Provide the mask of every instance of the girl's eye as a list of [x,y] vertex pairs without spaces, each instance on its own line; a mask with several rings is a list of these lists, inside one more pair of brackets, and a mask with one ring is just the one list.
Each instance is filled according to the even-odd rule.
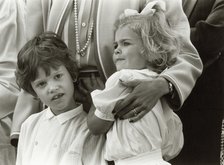
[[115,43],[114,45],[114,49],[116,49],[118,46],[119,45]]
[[123,45],[126,46],[130,45],[130,43],[128,42],[123,42]]
[[61,78],[63,75],[62,74],[58,74],[56,75],[55,76],[56,81],[57,80]]

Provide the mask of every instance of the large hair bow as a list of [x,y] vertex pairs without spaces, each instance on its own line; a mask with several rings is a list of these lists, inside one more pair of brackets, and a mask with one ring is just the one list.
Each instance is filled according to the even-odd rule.
[[166,9],[166,5],[164,1],[160,0],[156,0],[152,2],[149,2],[145,7],[140,13],[136,10],[130,9],[125,9],[124,11],[124,15],[125,17],[135,15],[153,15],[155,13],[156,9],[152,8],[156,5],[158,5],[164,12]]

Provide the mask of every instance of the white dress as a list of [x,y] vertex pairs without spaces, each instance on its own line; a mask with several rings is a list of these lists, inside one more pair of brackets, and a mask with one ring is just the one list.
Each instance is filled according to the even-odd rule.
[[104,136],[97,136],[90,134],[90,133],[87,127],[86,116],[87,115],[83,110],[82,105],[74,109],[56,116],[52,113],[50,109],[48,108],[41,112],[30,116],[22,125],[20,137],[19,139],[18,150],[16,165],[106,165],[106,162],[103,157],[102,150],[105,140]]
[[142,70],[130,70],[126,69],[114,73],[106,82],[104,90],[96,90],[92,92],[93,102],[96,108],[95,115],[102,119],[110,121],[115,121],[112,127],[107,134],[107,139],[105,145],[105,159],[110,160],[114,160],[116,164],[120,165],[129,164],[127,165],[136,164],[141,165],[169,164],[162,159],[168,160],[174,157],[179,153],[183,146],[183,141],[182,124],[179,118],[167,104],[165,99],[161,99],[150,112],[137,122],[131,123],[127,120],[115,120],[112,112],[117,101],[124,98],[129,94],[130,90],[126,88],[119,83],[119,79],[122,79],[123,81],[135,79],[149,80],[150,78],[158,76],[157,73],[150,71],[146,69]]

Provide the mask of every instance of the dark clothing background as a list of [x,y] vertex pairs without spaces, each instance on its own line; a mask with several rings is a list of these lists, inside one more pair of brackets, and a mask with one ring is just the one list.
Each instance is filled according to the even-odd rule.
[[[198,51],[204,65],[204,69],[202,75],[198,80],[192,92],[185,102],[182,108],[177,113],[180,117],[183,123],[183,128],[185,141],[183,150],[181,152],[175,159],[171,161],[172,165],[220,165],[220,147],[221,125],[223,117],[224,105],[224,0],[198,0],[189,16],[189,20],[191,28],[191,40]],[[189,2],[192,0],[186,0]]]

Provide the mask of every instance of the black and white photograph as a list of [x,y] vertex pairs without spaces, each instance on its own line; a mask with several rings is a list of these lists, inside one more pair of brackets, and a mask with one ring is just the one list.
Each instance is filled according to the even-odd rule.
[[0,165],[224,165],[224,25],[224,0],[0,0]]

